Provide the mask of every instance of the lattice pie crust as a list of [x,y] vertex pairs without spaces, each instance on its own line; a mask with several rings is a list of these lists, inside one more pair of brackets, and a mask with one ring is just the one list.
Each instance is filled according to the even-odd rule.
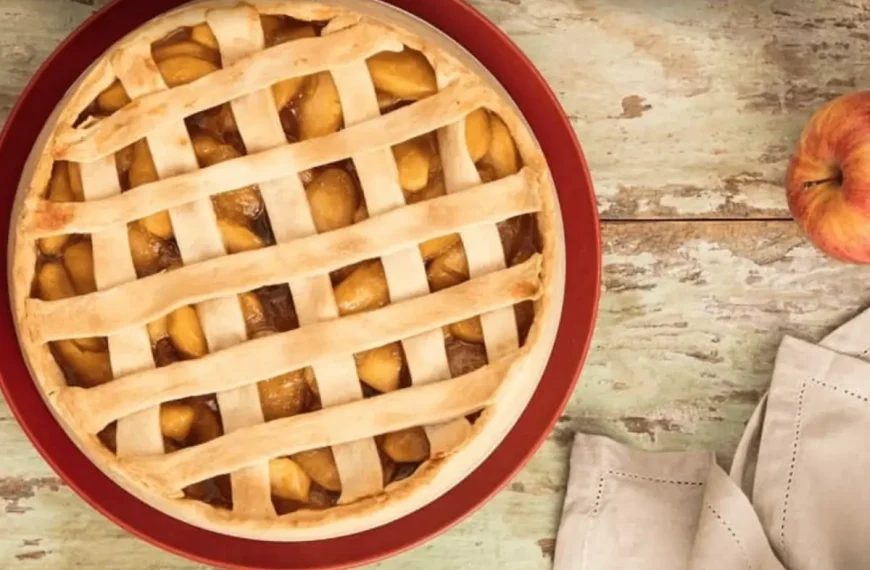
[[[64,428],[90,459],[126,489],[160,510],[193,524],[232,535],[272,540],[307,540],[356,532],[395,520],[442,495],[484,460],[516,420],[536,388],[554,338],[563,286],[560,222],[545,160],[520,116],[488,74],[445,37],[403,13],[366,0],[330,5],[308,2],[195,2],[146,24],[110,49],[69,93],[43,131],[21,183],[13,226],[10,283],[23,351],[37,383]],[[288,284],[297,326],[257,329],[263,290]],[[513,264],[498,230],[520,215],[533,221],[537,247]],[[475,337],[488,365],[452,374],[444,330],[457,338]],[[263,387],[276,378],[307,393],[309,407],[273,412]],[[231,506],[190,496],[190,488],[230,473]],[[137,256],[138,239],[171,245],[177,258],[148,270]],[[233,141],[216,142],[191,127],[191,117],[229,117]],[[248,218],[218,206],[243,196],[259,207],[269,229],[257,234]],[[432,266],[447,264],[447,251],[463,260],[465,276],[443,287],[435,285]],[[219,431],[194,441],[190,431],[198,413],[211,414]],[[361,191],[360,205],[341,219],[337,187]],[[531,300],[534,320],[523,343],[514,306]],[[79,364],[104,371],[87,382],[70,382],[68,372]],[[398,366],[387,385],[379,383],[382,362],[399,362],[407,385],[400,386]],[[478,157],[471,129],[482,119],[488,138]],[[417,71],[431,68],[432,92],[419,93]],[[315,199],[322,187],[330,216],[321,217]],[[417,159],[425,159],[422,182],[409,176]],[[160,347],[171,346],[180,357],[161,363]],[[231,154],[204,164],[204,148]],[[381,282],[384,302],[365,303],[373,294]],[[433,142],[430,154],[413,151],[425,139]],[[185,343],[174,335],[193,322]],[[111,114],[99,111],[119,99]],[[110,429],[115,452],[104,442]],[[480,178],[484,164],[495,174]]]

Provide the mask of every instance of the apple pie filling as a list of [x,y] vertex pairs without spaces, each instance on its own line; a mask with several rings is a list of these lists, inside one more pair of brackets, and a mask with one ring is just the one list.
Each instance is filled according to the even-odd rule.
[[[344,127],[339,94],[329,72],[284,80],[272,86],[272,94],[288,143],[302,141],[336,132]],[[269,465],[273,499],[278,513],[334,505],[342,489],[331,449],[322,448],[272,460]],[[317,233],[338,230],[366,219],[369,214],[352,160],[346,160],[300,173]],[[33,295],[45,300],[55,300],[96,291],[90,236],[75,235],[41,239]],[[382,113],[386,114],[437,92],[434,69],[422,53],[406,48],[400,52],[382,52],[367,61]],[[192,82],[222,67],[217,41],[206,23],[174,32],[151,46],[153,58],[169,88]],[[216,220],[229,255],[276,244],[258,187],[250,186],[212,197]],[[499,116],[480,108],[465,119],[468,151],[484,183],[517,173],[523,165],[510,132]],[[430,133],[398,144],[392,148],[405,201],[410,205],[446,194],[436,134]],[[160,422],[166,452],[206,442],[224,433],[217,398],[208,394],[161,405]],[[170,213],[166,210],[128,224],[128,234],[133,263],[139,278],[182,266]],[[199,167],[203,168],[247,154],[229,103],[188,117],[186,124]],[[195,307],[185,306],[147,325],[156,367],[204,356],[209,350]],[[333,271],[330,275],[340,316],[381,308],[391,301],[381,260],[372,259]],[[265,422],[320,409],[317,379],[311,367],[286,373],[257,385]],[[290,289],[286,284],[265,287],[239,295],[249,339],[297,329],[299,323]],[[89,387],[113,380],[106,338],[54,341],[51,348],[70,385]],[[411,380],[400,341],[353,355],[363,395],[369,397],[410,386]],[[376,438],[386,484],[409,476],[431,455],[425,431],[419,427],[381,435]],[[469,280],[469,269],[460,235],[450,234],[419,244],[432,293]],[[446,326],[443,331],[451,376],[464,375],[488,363],[480,319],[476,317]],[[507,266],[518,265],[542,249],[535,216],[521,215],[498,224]],[[159,179],[147,141],[142,139],[116,153],[115,160],[122,192]],[[321,34],[323,24],[296,21],[283,16],[261,17],[267,47]],[[46,190],[47,199],[60,202],[84,200],[80,170],[75,163],[57,162]],[[118,81],[102,92],[79,119],[79,123],[111,115],[131,101]],[[233,505],[228,475],[187,487],[186,495],[222,507]],[[514,306],[521,344],[535,317],[531,300]],[[107,448],[115,451],[115,423],[99,433]]]

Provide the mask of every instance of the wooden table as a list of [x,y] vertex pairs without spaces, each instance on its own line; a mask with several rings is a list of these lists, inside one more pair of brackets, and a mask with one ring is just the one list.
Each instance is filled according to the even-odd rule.
[[[373,568],[502,568],[532,570],[550,567],[566,476],[568,451],[575,430],[603,433],[645,448],[702,448],[715,450],[727,464],[748,416],[769,380],[775,350],[784,332],[815,340],[870,302],[866,270],[828,260],[805,242],[786,210],[781,183],[789,155],[807,117],[818,106],[837,95],[863,87],[870,36],[870,3],[863,0],[475,0],[473,4],[510,34],[547,77],[573,121],[592,169],[603,222],[604,292],[593,348],[572,402],[545,445],[510,486],[476,515],[430,543]],[[33,449],[4,404],[0,404],[0,568],[192,568],[197,567],[137,540],[96,514],[54,475]],[[59,41],[104,0],[0,0],[0,118],[6,115],[28,78]]]

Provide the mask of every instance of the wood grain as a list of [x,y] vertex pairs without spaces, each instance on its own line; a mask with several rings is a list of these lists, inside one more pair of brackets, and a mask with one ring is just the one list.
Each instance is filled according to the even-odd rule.
[[868,87],[862,54],[870,44],[870,35],[864,29],[870,16],[870,6],[865,2],[817,0],[687,0],[680,2],[651,2],[644,0],[487,0],[473,3],[511,36],[539,68],[554,89],[574,123],[590,163],[603,217],[611,219],[650,218],[710,218],[781,217],[787,214],[781,188],[788,157],[807,117],[818,105],[842,93]]
[[[788,156],[806,118],[819,105],[834,96],[866,86],[863,77],[870,5],[859,1],[798,0],[649,2],[644,0],[473,0],[472,4],[509,33],[545,75],[571,117],[590,163],[603,219],[604,263],[603,296],[592,352],[570,404],[546,443],[516,479],[483,509],[438,539],[372,568],[543,569],[550,567],[573,434],[577,429],[607,435],[649,449],[712,448],[727,465],[747,417],[769,381],[776,345],[786,332],[814,342],[870,302],[865,270],[830,261],[808,245],[788,217],[781,186]],[[201,568],[133,538],[98,515],[59,481],[29,444],[4,404],[0,404],[0,568]],[[4,117],[31,73],[72,28],[105,0],[94,0],[92,6],[70,0],[3,0],[0,10],[0,118]]]

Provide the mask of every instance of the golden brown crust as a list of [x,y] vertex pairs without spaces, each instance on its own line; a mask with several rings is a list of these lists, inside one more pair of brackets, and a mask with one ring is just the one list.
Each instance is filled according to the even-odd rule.
[[[537,181],[526,170],[516,175],[482,185],[475,189],[422,202],[331,232],[313,235],[275,246],[210,260],[122,284],[109,290],[53,301],[27,298],[28,324],[33,340],[45,342],[62,339],[107,335],[135,325],[143,325],[177,308],[213,298],[237,294],[264,286],[294,281],[331,272],[342,267],[377,257],[479,224],[502,221],[516,215],[537,211],[540,206]],[[219,272],[225,277],[218,280],[213,277]]]
[[[486,83],[486,106],[504,120],[516,142],[524,163],[544,184],[539,188],[542,207],[537,219],[543,240],[541,280],[546,294],[535,302],[536,316],[521,357],[506,371],[494,401],[471,427],[471,436],[447,457],[438,457],[424,463],[411,478],[391,484],[384,493],[323,511],[303,510],[271,520],[246,517],[193,501],[168,499],[136,478],[93,436],[73,428],[75,415],[63,398],[51,396],[53,412],[78,446],[124,488],[161,510],[196,525],[228,534],[270,540],[303,540],[336,536],[364,530],[394,520],[434,500],[477,466],[497,444],[519,416],[534,391],[553,342],[561,305],[564,270],[561,227],[556,201],[544,159],[527,126],[486,71],[444,37],[404,14],[361,0],[350,0],[338,8],[311,2],[249,1],[263,13],[281,13],[305,20],[347,19],[347,26],[361,20],[387,30],[406,45],[423,52],[435,68],[440,80],[468,80],[467,85]],[[236,5],[238,0],[198,2],[154,20],[118,44],[106,57],[96,63],[59,107],[55,119],[49,122],[34,152],[20,186],[10,244],[13,261],[10,272],[11,293],[18,324],[28,321],[27,303],[37,254],[30,217],[51,172],[53,160],[42,148],[52,148],[60,126],[71,125],[85,107],[114,80],[111,60],[138,42],[152,42],[178,27],[202,23],[211,8]],[[24,331],[19,331],[24,355],[44,395],[65,393],[66,379],[46,346]],[[194,190],[174,205],[205,196]],[[291,173],[271,171],[279,176]],[[234,170],[228,167],[221,176]]]
[[[351,155],[369,214],[376,215],[403,209],[405,203],[398,163],[392,149],[385,147]],[[332,77],[340,100],[346,128],[381,116],[372,72],[365,62],[361,61],[332,71]],[[417,335],[405,335],[401,341],[412,384],[418,386],[451,378],[449,362],[443,337],[440,327],[431,327]],[[392,304],[414,298],[425,299],[430,290],[426,269],[417,243],[412,243],[380,258]],[[422,422],[430,453],[435,456],[446,454],[461,444],[470,431],[467,419],[458,415],[446,417],[444,422]],[[325,37],[334,37],[345,32],[352,23],[336,18],[324,30]]]
[[[159,403],[246,386],[342,354],[353,354],[417,335],[473,316],[539,297],[538,278],[540,258],[536,255],[524,263],[499,272],[490,273],[425,297],[412,298],[372,311],[359,313],[242,343],[206,355],[198,359],[178,362],[164,368],[143,370],[92,388],[62,388],[55,397],[71,410],[76,424],[89,433],[96,433],[112,421]],[[232,366],[238,362],[245,362],[245,367]]]
[[121,460],[122,465],[147,485],[168,496],[180,496],[185,486],[271,458],[349,442],[423,424],[428,425],[464,416],[483,409],[492,403],[502,378],[521,353],[515,353],[510,357],[460,377],[395,391],[375,398],[363,399],[341,406],[337,406],[253,426],[201,445],[183,449],[167,455],[131,457]]
[[148,94],[103,120],[73,128],[72,124],[60,125],[52,151],[56,159],[80,162],[91,162],[115,152],[158,129],[181,121],[192,114],[209,109],[257,90],[265,89],[282,80],[328,70],[330,66],[341,66],[360,61],[382,51],[400,49],[401,45],[374,26],[356,26],[332,37],[304,39],[295,42],[283,44],[241,60],[191,83],[174,88]]
[[28,235],[39,237],[75,232],[95,232],[229,190],[293,175],[300,171],[339,161],[355,154],[388,147],[405,139],[428,133],[459,119],[477,107],[487,94],[480,88],[463,88],[457,84],[414,104],[374,120],[368,121],[329,135],[252,154],[140,186],[122,194],[92,202],[51,202],[32,195],[25,204],[21,226]]

